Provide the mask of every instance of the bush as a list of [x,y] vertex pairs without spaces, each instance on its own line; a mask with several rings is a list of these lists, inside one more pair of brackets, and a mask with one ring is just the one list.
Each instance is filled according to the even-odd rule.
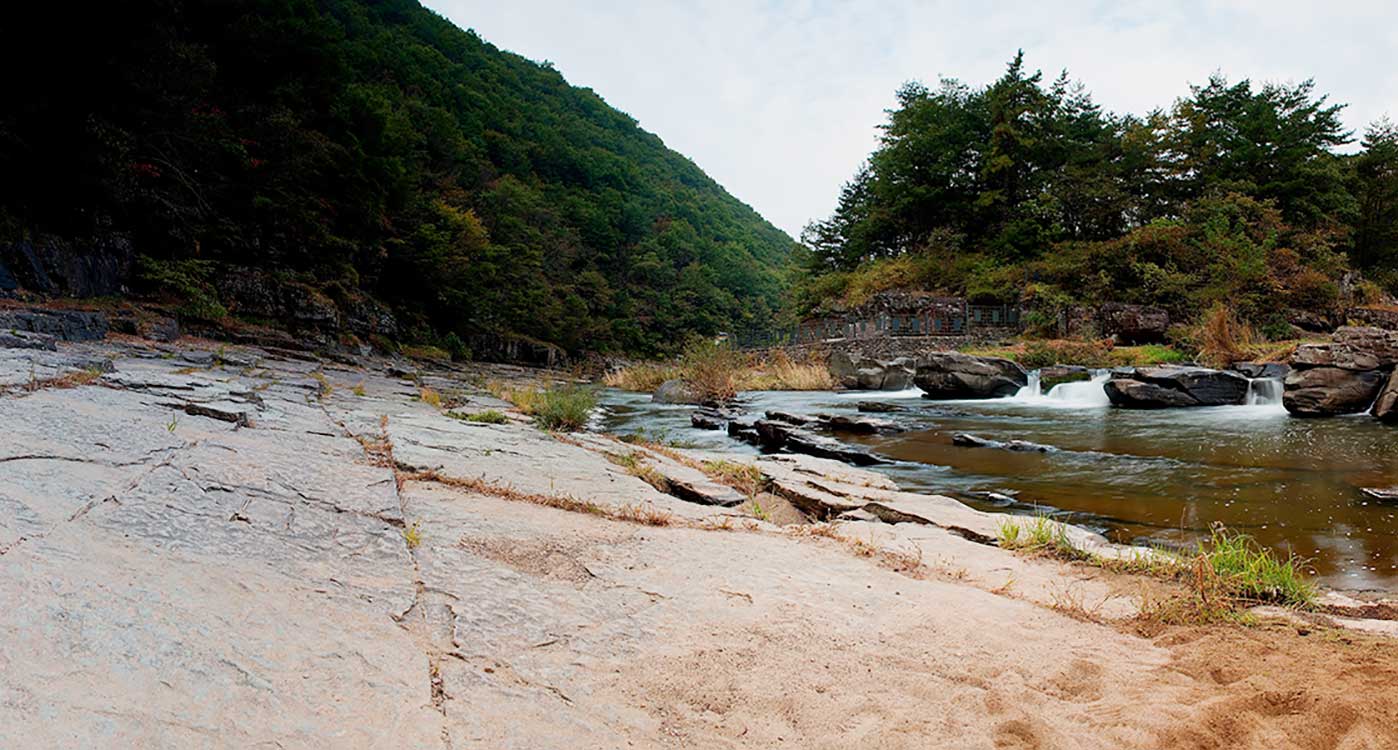
[[527,400],[527,410],[533,417],[536,424],[545,430],[570,432],[582,429],[586,424],[593,410],[597,406],[598,398],[595,390],[575,385],[534,392]]
[[160,260],[142,255],[137,258],[137,278],[140,283],[157,293],[172,295],[179,300],[178,314],[192,318],[210,321],[220,320],[228,316],[228,311],[221,303],[210,280],[217,269],[212,261],[188,259],[184,260]]
[[739,377],[744,367],[743,356],[726,343],[716,343],[707,339],[695,339],[686,347],[681,359],[681,365],[685,371],[684,379],[699,400],[721,402],[732,400],[739,390]]

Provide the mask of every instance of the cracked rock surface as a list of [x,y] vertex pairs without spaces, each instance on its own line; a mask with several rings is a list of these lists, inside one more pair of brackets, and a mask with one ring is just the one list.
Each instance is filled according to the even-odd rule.
[[[1302,742],[1256,696],[1327,682],[1299,672],[1291,684],[1217,679],[1235,653],[1259,663],[1291,646],[1253,650],[1227,643],[1197,676],[1168,644],[1053,611],[1065,597],[1119,618],[1135,614],[1108,577],[1013,555],[988,544],[1003,517],[979,513],[949,498],[905,492],[884,476],[834,460],[792,455],[738,457],[624,444],[603,435],[551,436],[513,416],[502,425],[458,421],[421,399],[430,386],[465,412],[508,408],[449,371],[422,373],[401,363],[324,364],[248,348],[213,351],[160,344],[89,342],[0,353],[0,748],[57,747],[609,748],[1078,747],[1253,746],[1229,737],[1171,735],[1180,727],[1222,727],[1218,717],[1243,716],[1279,747]],[[790,519],[846,517],[840,537],[802,534],[747,514],[756,501],[705,472],[705,462],[740,461],[763,477],[762,497],[791,504]],[[1381,695],[1398,673],[1373,659],[1333,685],[1337,696]],[[1323,746],[1379,747],[1391,727],[1361,711]],[[1112,555],[1104,539],[1070,528],[1074,543]],[[872,550],[894,551],[893,565]]]

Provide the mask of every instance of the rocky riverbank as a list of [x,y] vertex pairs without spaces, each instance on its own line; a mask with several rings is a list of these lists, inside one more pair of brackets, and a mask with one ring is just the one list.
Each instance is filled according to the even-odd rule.
[[[882,475],[829,460],[781,453],[755,457],[622,442],[603,435],[545,433],[482,387],[487,380],[548,377],[520,369],[444,368],[368,357],[333,363],[308,355],[186,340],[175,344],[120,338],[0,352],[0,659],[0,746],[671,747],[921,747],[944,741],[971,747],[1385,746],[1398,701],[1387,688],[1398,675],[1395,646],[1334,625],[1390,630],[1382,605],[1273,619],[1253,628],[1180,626],[1141,615],[1151,602],[1174,595],[1176,584],[1010,552],[995,545],[1005,517],[975,511],[949,498],[903,491]],[[1115,560],[1137,554],[1065,525],[1072,546]],[[495,411],[505,415],[499,424],[460,418]],[[788,426],[805,415],[767,415]]]

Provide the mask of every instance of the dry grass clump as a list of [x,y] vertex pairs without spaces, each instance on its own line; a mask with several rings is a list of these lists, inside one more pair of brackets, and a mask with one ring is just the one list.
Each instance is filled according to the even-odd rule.
[[421,401],[435,408],[442,409],[442,398],[439,392],[432,388],[424,386],[420,388],[418,396]]
[[783,350],[777,349],[763,361],[752,361],[740,378],[740,390],[783,390],[812,391],[833,390],[836,384],[825,362],[813,359],[799,362],[794,360]]
[[698,340],[688,347],[678,363],[640,363],[609,373],[602,378],[605,385],[635,392],[653,392],[666,381],[678,379],[686,383],[700,400],[723,402],[734,397],[738,391],[759,390],[834,390],[835,383],[824,360],[812,358],[801,361],[794,360],[783,350],[778,349],[764,358],[742,354],[728,345]]
[[604,385],[634,392],[654,392],[666,381],[683,377],[683,371],[678,365],[659,363],[641,363],[607,373],[603,378]]
[[509,422],[508,416],[504,413],[498,410],[491,409],[472,413],[466,413],[458,411],[448,411],[445,415],[451,418],[473,423],[490,424],[505,424]]
[[735,398],[740,388],[739,376],[745,368],[745,358],[730,345],[697,338],[687,346],[682,356],[680,365],[684,372],[683,379],[699,401],[726,402]]
[[533,504],[651,526],[668,526],[675,522],[674,517],[666,511],[644,504],[628,504],[613,509],[563,494],[550,494],[522,492],[511,487],[499,485],[477,478],[461,478],[444,475],[434,470],[427,470],[406,475],[406,479],[434,482],[448,486],[503,499]]
[[701,470],[714,480],[727,485],[741,492],[750,498],[754,497],[766,487],[766,481],[760,469],[753,465],[739,462],[719,459],[702,461]]
[[1218,302],[1206,314],[1198,329],[1197,337],[1199,348],[1198,358],[1201,363],[1216,367],[1225,367],[1233,362],[1247,359],[1250,350],[1260,338],[1250,325],[1240,319],[1230,307]]

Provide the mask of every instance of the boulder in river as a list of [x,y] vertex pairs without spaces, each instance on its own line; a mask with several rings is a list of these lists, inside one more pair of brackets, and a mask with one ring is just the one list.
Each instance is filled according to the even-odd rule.
[[914,364],[911,359],[901,358],[890,361],[883,361],[857,354],[851,354],[844,352],[836,352],[830,356],[827,366],[831,374],[842,388],[853,390],[902,390],[910,387],[914,372]]
[[657,389],[652,396],[652,400],[657,403],[692,404],[699,403],[699,400],[690,388],[680,378],[664,381]]
[[819,435],[791,424],[774,420],[757,420],[753,425],[763,447],[770,449],[784,449],[791,452],[833,459],[856,465],[864,466],[883,463],[883,460],[865,450],[844,444],[836,440]]
[[1044,453],[1057,450],[1051,446],[1020,440],[999,441],[985,438],[968,433],[955,433],[952,438],[953,445],[968,447],[995,448],[1018,452],[1037,452]]
[[1273,378],[1277,379],[1284,378],[1291,370],[1290,366],[1284,363],[1270,362],[1263,363],[1259,362],[1236,362],[1231,365],[1231,369],[1240,373],[1247,377],[1255,379],[1260,378]]
[[856,406],[857,411],[869,413],[887,413],[891,412],[902,411],[903,407],[893,403],[876,401],[859,401]]
[[1293,370],[1284,381],[1283,406],[1293,415],[1307,417],[1328,416],[1361,412],[1373,404],[1378,407],[1375,400],[1386,379],[1385,374],[1377,370],[1358,370],[1335,366],[1315,366]]
[[931,399],[972,399],[1011,396],[1027,384],[1027,372],[1015,362],[1005,359],[989,357],[978,357],[957,352],[932,352],[919,360],[914,381],[915,385],[924,391],[924,397]]
[[1111,378],[1104,385],[1105,392],[1112,404],[1117,407],[1146,409],[1203,406],[1232,405],[1244,403],[1248,392],[1248,378],[1235,372],[1198,367],[1162,366],[1158,367],[1124,368],[1114,371]]

